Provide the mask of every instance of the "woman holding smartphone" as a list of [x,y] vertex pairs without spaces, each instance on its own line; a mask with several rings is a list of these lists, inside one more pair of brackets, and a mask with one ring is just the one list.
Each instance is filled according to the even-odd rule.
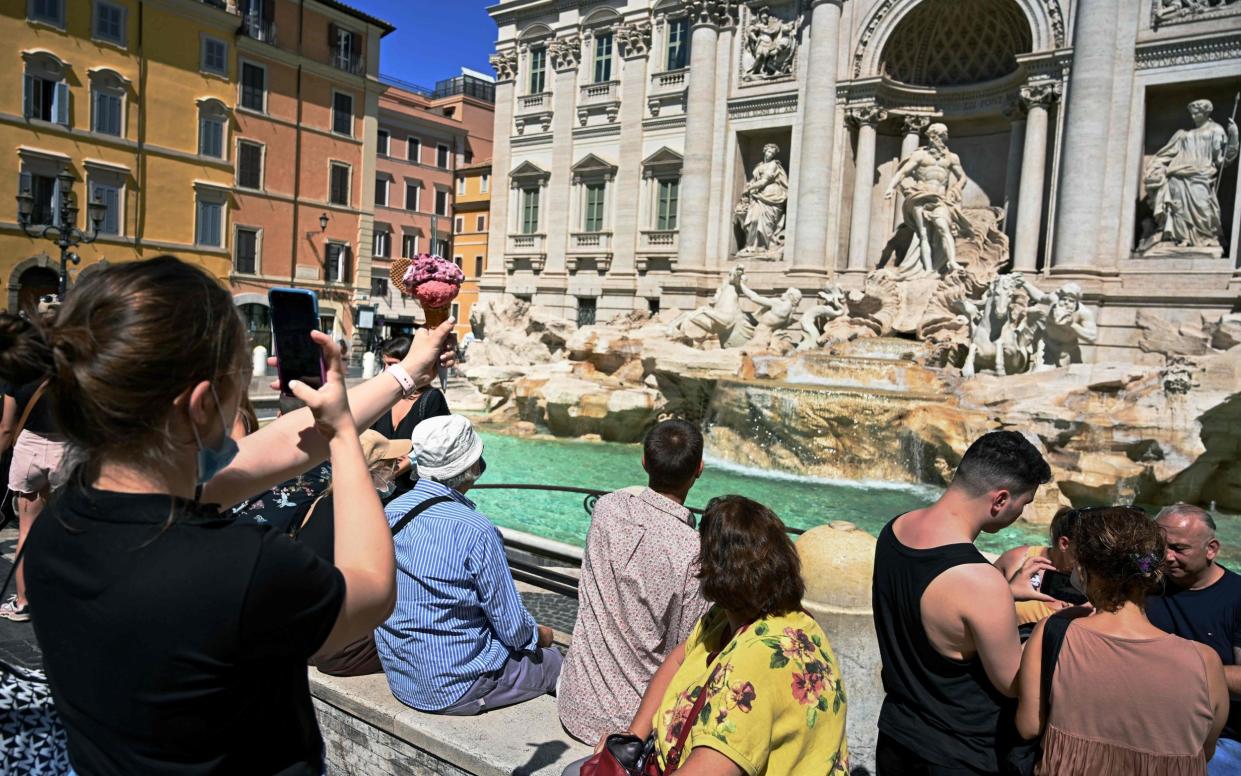
[[[338,348],[322,333],[311,335],[323,353],[328,379],[317,391],[297,382],[291,389],[307,406],[234,443],[228,432],[249,377],[245,332],[228,292],[202,270],[171,257],[99,268],[73,289],[52,326],[36,329],[0,354],[0,374],[15,381],[50,375],[49,404],[74,450],[76,467],[63,491],[34,526],[26,545],[27,583],[52,694],[67,729],[71,764],[77,774],[322,774],[323,748],[306,684],[306,659],[347,645],[383,621],[394,605],[394,560],[389,531],[359,447],[358,431],[419,385],[429,384],[450,324],[420,338],[402,364],[346,393]],[[339,500],[352,508],[336,510],[334,566],[270,527],[228,517],[227,508],[330,457]]]

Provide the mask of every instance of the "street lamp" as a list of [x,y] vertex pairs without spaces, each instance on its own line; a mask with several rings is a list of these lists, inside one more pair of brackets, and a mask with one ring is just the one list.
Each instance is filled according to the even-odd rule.
[[57,176],[59,195],[59,202],[53,202],[51,207],[59,209],[56,213],[50,214],[52,223],[38,224],[31,223],[34,212],[35,201],[29,185],[24,186],[17,196],[19,225],[28,236],[52,240],[60,249],[59,295],[63,300],[68,288],[68,263],[79,264],[81,258],[70,250],[78,245],[93,243],[97,237],[106,214],[106,206],[98,196],[88,203],[87,210],[89,229],[84,231],[75,226],[79,209],[76,196],[72,189],[75,177],[67,170],[62,170]]
[[319,220],[319,224],[321,229],[321,233],[325,231],[329,222],[329,218],[325,211],[320,215]]

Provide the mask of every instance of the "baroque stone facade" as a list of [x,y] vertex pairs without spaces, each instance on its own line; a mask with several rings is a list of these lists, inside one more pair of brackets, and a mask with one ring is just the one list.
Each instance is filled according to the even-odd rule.
[[[1241,287],[1235,131],[1229,123],[1241,85],[1241,3],[1234,0],[738,0],[570,0],[538,5],[512,0],[489,9],[498,29],[493,214],[483,296],[510,292],[584,324],[635,311],[702,309],[739,262],[754,293],[774,298],[790,287],[800,291],[799,317],[822,305],[823,294],[863,298],[888,282],[874,274],[916,266],[920,215],[939,214],[926,236],[951,257],[950,231],[960,253],[1002,251],[1000,273],[1019,272],[1038,288],[1074,287],[1098,320],[1094,340],[1082,342],[1084,360],[1152,361],[1162,357],[1139,349],[1138,311],[1176,323],[1237,310]],[[913,204],[901,177],[916,181],[930,128],[945,128],[963,174],[950,173],[949,210]],[[1164,183],[1170,159],[1205,159],[1192,181]],[[1188,238],[1168,218],[1168,203],[1198,210]],[[986,220],[972,248],[968,218],[943,217],[959,211]],[[1209,101],[1209,116],[1188,116],[1187,105]],[[1190,147],[1198,136],[1212,148]]]

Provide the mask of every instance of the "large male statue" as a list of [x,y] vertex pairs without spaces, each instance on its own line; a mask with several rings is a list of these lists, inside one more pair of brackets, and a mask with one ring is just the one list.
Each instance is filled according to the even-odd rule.
[[1094,313],[1082,304],[1082,289],[1078,284],[1069,282],[1055,292],[1042,292],[1022,276],[1018,275],[1019,281],[1029,296],[1032,304],[1047,305],[1043,337],[1043,363],[1035,369],[1055,368],[1082,362],[1081,344],[1097,342],[1099,332]]
[[1187,107],[1195,125],[1193,129],[1177,131],[1168,143],[1153,156],[1147,165],[1144,178],[1150,204],[1154,212],[1158,231],[1143,244],[1144,251],[1162,243],[1185,247],[1219,248],[1222,226],[1217,186],[1220,169],[1237,158],[1239,149],[1237,124],[1229,118],[1227,130],[1211,119],[1213,104],[1208,100],[1195,100]]
[[741,293],[759,307],[759,311],[756,315],[757,324],[751,338],[747,344],[755,348],[779,348],[778,346],[791,344],[790,335],[796,324],[797,309],[802,300],[801,290],[794,288],[787,289],[781,296],[773,298],[763,297],[745,285],[743,273],[738,279],[737,286]]
[[962,194],[967,178],[958,156],[947,149],[948,128],[942,123],[933,123],[926,131],[928,143],[903,160],[885,191],[885,199],[893,198],[898,188],[903,197],[902,213],[906,225],[913,230],[917,238],[921,267],[927,274],[936,271],[951,272],[961,268],[956,259],[955,241],[957,234],[971,231],[961,209]]

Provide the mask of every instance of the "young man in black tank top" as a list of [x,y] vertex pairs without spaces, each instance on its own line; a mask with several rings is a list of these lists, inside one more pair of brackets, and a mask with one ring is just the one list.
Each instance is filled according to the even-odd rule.
[[1010,699],[1017,697],[1016,676],[1022,658],[1013,600],[1050,600],[1032,588],[1029,580],[1036,571],[1052,566],[1046,558],[1032,557],[1008,580],[973,545],[980,532],[996,532],[1013,523],[1034,498],[1038,486],[1051,480],[1050,469],[1036,448],[1019,433],[999,430],[980,437],[967,449],[945,494],[933,505],[896,518],[884,528],[877,542],[873,582],[873,604],[886,696],[880,713],[877,755],[878,776],[968,776],[999,773],[998,731],[1012,728]]

